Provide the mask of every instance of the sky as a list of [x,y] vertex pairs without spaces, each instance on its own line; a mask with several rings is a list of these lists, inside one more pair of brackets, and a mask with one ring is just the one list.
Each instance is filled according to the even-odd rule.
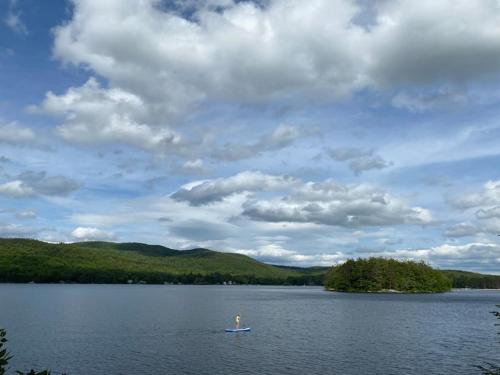
[[0,9],[0,237],[27,237],[53,242],[100,240],[159,244],[178,249],[201,247],[248,255],[265,262],[297,266],[332,265],[350,258],[380,256],[427,261],[432,266],[500,274],[500,2],[496,0],[374,0],[266,0],[256,1],[210,0],[52,0],[1,0]]

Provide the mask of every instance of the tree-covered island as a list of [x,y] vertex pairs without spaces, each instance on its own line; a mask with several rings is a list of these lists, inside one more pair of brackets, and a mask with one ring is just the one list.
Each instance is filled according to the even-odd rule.
[[399,261],[394,259],[376,258],[349,260],[343,264],[332,267],[325,277],[325,287],[329,290],[333,290],[343,292],[394,292],[417,293],[427,293],[444,292],[449,291],[452,287],[452,281],[448,278],[440,271],[434,269],[423,262],[405,261]]

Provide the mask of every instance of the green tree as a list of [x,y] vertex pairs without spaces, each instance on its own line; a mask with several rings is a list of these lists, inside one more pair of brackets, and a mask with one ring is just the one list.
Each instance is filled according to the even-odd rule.
[[12,357],[4,346],[7,341],[6,336],[6,332],[4,329],[0,329],[0,375],[4,375],[6,372],[9,361]]

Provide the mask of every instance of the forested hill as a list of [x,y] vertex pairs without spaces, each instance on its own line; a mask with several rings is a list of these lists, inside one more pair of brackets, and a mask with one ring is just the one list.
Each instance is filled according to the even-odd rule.
[[[0,282],[55,282],[98,283],[119,283],[134,282],[157,283],[215,284],[230,281],[237,283],[291,285],[323,285],[326,273],[331,269],[326,280],[327,286],[334,288],[332,283],[338,283],[341,279],[333,277],[351,265],[350,261],[344,265],[333,267],[311,267],[307,268],[269,265],[240,254],[218,252],[200,248],[196,249],[179,251],[162,246],[139,243],[85,242],[69,244],[53,244],[35,240],[19,239],[0,239]],[[361,270],[357,266],[353,268],[352,279],[344,279],[345,284],[336,289],[397,289],[401,286],[415,290],[420,289],[419,272],[401,273],[402,267],[394,260],[385,259],[381,262],[396,262],[391,272],[386,273],[386,265],[375,272],[376,278],[370,281],[358,277],[356,272]],[[436,271],[450,279],[453,288],[500,288],[500,276],[452,270]],[[407,263],[407,267],[427,271],[422,265]],[[370,262],[361,264],[371,267]]]
[[299,285],[308,284],[323,285],[324,272],[320,269],[283,268],[265,264],[244,255],[218,252],[205,249],[196,249],[181,251],[157,245],[150,245],[139,243],[85,242],[69,244],[53,244],[35,240],[19,239],[0,239],[0,282],[59,282],[96,283],[124,283],[128,282],[163,283],[213,284],[228,281],[239,283],[262,284],[286,284]]
[[491,275],[455,270],[443,270],[442,272],[451,280],[454,288],[462,288],[485,289],[500,289],[500,275]]

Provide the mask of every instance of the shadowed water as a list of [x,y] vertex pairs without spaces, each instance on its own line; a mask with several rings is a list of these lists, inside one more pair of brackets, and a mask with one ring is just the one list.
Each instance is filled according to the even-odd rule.
[[[500,346],[490,311],[500,302],[500,291],[462,291],[432,295],[343,294],[326,292],[319,288],[240,286],[166,286],[131,285],[18,285],[0,284],[0,327],[7,328],[9,340],[8,348],[15,356],[11,363],[14,370],[30,367],[53,369],[57,373],[64,371],[71,375],[82,374],[383,374],[478,374],[473,366],[485,361],[500,362]],[[235,313],[242,315],[242,327],[252,326],[252,332],[239,334],[225,333],[224,328],[232,326]]]

